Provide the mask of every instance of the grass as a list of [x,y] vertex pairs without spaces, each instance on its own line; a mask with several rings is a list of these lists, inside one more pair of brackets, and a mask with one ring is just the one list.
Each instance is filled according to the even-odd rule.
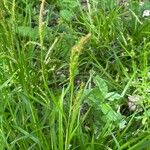
[[105,1],[92,0],[87,3],[74,0],[70,1],[65,0],[47,1],[43,0],[40,2],[36,0],[32,2],[28,0],[13,1],[7,0],[1,0],[0,5],[0,94],[0,149],[17,150],[17,149],[26,150],[36,149],[53,150],[74,150],[78,149],[95,150],[103,149],[110,150],[137,150],[150,149],[150,91],[150,62],[149,58],[150,38],[150,21],[149,17],[142,18],[142,10],[149,9],[150,3],[146,1],[143,6],[140,6],[138,1],[130,1],[128,6],[119,5],[116,1],[105,0]]

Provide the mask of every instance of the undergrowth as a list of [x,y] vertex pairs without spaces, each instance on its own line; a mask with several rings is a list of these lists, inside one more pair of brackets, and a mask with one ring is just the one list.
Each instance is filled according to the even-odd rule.
[[21,0],[19,1],[1,0],[0,5],[0,109],[0,149],[17,150],[17,149],[26,150],[36,149],[47,150],[74,150],[78,149],[93,150],[137,150],[150,149],[150,78],[150,18],[142,15],[144,10],[150,9],[150,2],[145,2],[142,6],[136,0],[121,4],[119,1],[111,0],[82,0],[46,0],[37,1]]

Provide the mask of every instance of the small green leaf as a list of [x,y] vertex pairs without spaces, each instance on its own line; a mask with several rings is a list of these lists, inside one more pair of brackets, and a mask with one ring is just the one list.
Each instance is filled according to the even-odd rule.
[[150,2],[145,2],[143,6],[141,7],[145,10],[146,9],[150,9]]
[[77,1],[73,0],[63,0],[64,3],[68,3],[67,4],[69,8],[74,8],[78,6],[78,5]]
[[95,84],[99,89],[104,97],[105,97],[108,92],[108,87],[104,80],[105,79],[100,78],[97,74],[93,79],[93,81]]
[[101,104],[99,106],[101,110],[105,116],[106,120],[109,121],[116,121],[120,119],[121,119],[121,118],[120,114],[118,114],[113,110],[109,104],[105,103]]
[[70,11],[66,9],[62,10],[60,12],[61,17],[65,20],[68,21],[70,21],[73,16],[73,13]]
[[32,28],[28,26],[19,26],[16,31],[16,33],[23,37],[30,37],[28,38],[34,39],[38,38],[39,34],[38,33],[38,29],[36,28]]
[[123,119],[122,119],[119,124],[119,128],[122,129],[124,129],[126,127],[127,123],[127,121]]
[[104,98],[102,94],[101,93],[98,88],[96,88],[92,89],[88,90],[88,88],[85,92],[85,96],[88,98],[85,100],[90,106],[96,106],[100,104],[100,102],[101,104]]
[[110,101],[118,100],[122,98],[121,95],[115,92],[109,92],[111,93],[107,93],[105,97],[105,99],[108,99]]

